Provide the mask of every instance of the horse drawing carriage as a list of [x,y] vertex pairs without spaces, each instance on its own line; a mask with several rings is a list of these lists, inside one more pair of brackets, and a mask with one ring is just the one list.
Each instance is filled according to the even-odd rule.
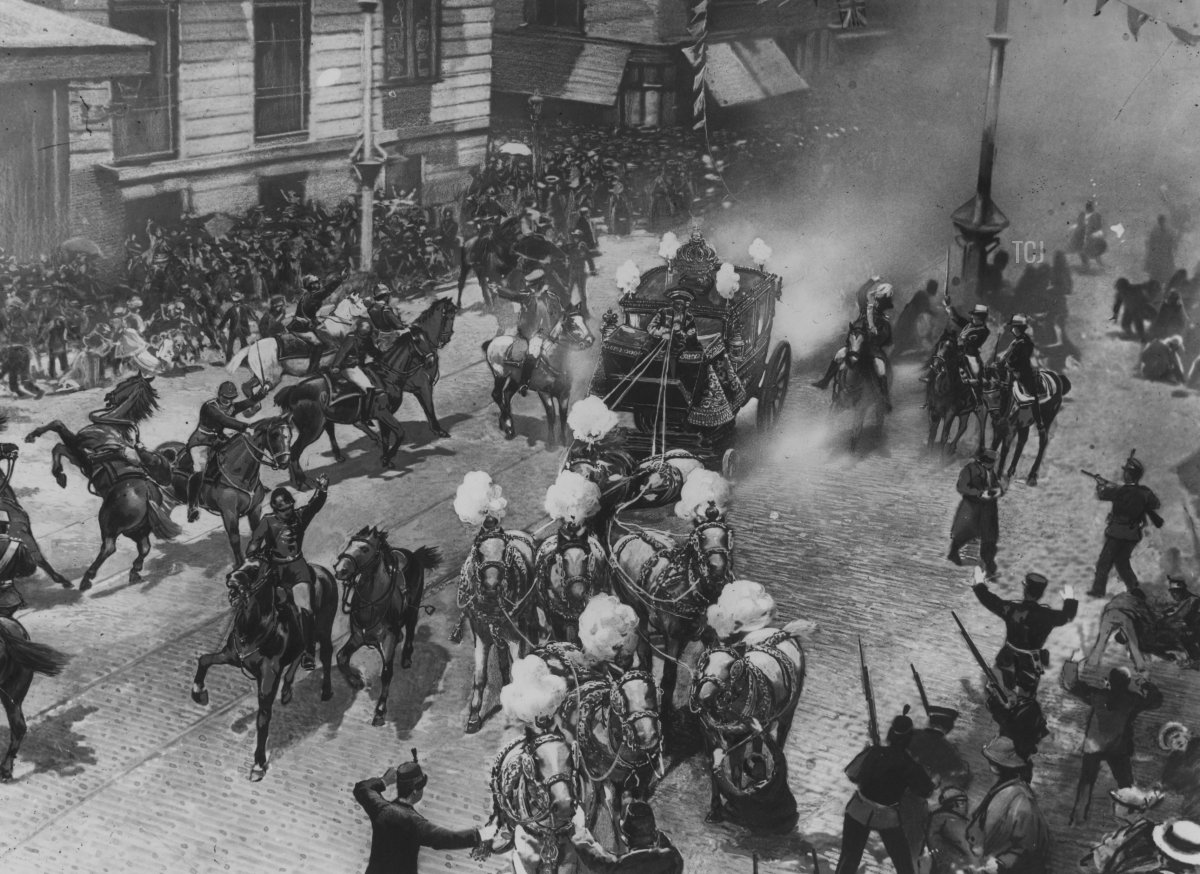
[[641,276],[635,288],[630,280],[619,303],[622,312],[606,314],[601,352],[589,393],[603,399],[612,410],[632,414],[634,427],[626,433],[623,448],[639,462],[682,450],[731,479],[738,465],[734,441],[736,416],[753,398],[758,400],[757,423],[760,430],[770,429],[778,419],[788,391],[792,352],[787,340],[770,345],[776,302],[781,298],[782,278],[759,269],[721,265],[715,253],[695,231],[690,241],[678,247],[665,266],[655,267]]

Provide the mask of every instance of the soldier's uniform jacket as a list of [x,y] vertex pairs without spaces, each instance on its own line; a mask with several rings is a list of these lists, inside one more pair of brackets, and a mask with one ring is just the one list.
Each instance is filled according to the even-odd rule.
[[366,874],[417,874],[420,848],[427,847],[437,850],[466,849],[475,847],[479,842],[479,833],[475,828],[456,830],[443,828],[431,823],[410,805],[401,801],[386,801],[381,794],[386,787],[382,780],[376,778],[359,782],[354,788],[354,797],[366,812],[372,824],[372,845]]
[[247,423],[234,418],[259,402],[257,399],[247,398],[235,402],[230,407],[228,413],[222,409],[218,399],[209,399],[201,405],[197,426],[188,442],[189,446],[202,445],[213,445],[225,438],[225,428],[237,432],[243,432],[251,426]]
[[1004,620],[1006,627],[1006,644],[1023,651],[1037,651],[1043,648],[1053,628],[1064,626],[1073,621],[1078,609],[1078,600],[1065,598],[1062,609],[1055,609],[1032,600],[1006,601],[990,591],[986,584],[980,583],[972,587],[975,595],[984,607]]
[[847,776],[859,788],[846,807],[846,815],[875,830],[901,827],[898,806],[907,790],[923,798],[929,796],[936,788],[927,773],[905,749],[883,745],[866,747],[845,769]]
[[378,356],[380,354],[371,337],[364,337],[352,332],[343,339],[340,347],[329,365],[330,369],[349,368],[360,366],[369,358]]
[[1154,492],[1144,485],[1131,483],[1120,484],[1104,483],[1097,486],[1097,499],[1113,503],[1113,509],[1109,515],[1105,535],[1115,539],[1135,542],[1140,541],[1148,513],[1159,509],[1161,504]]
[[289,324],[289,329],[296,330],[309,331],[316,327],[318,320],[318,313],[325,300],[332,294],[333,289],[314,289],[305,292],[300,296],[293,319]]
[[950,318],[959,330],[958,339],[958,345],[965,354],[979,355],[983,345],[990,336],[990,330],[986,324],[976,325],[971,318],[960,314],[952,305],[949,309]]
[[1049,729],[1040,705],[1035,697],[1019,697],[1008,706],[989,690],[987,698],[987,706],[997,725],[999,735],[1012,740],[1017,753],[1027,758],[1035,753],[1041,740],[1048,736]]
[[327,489],[318,487],[311,500],[303,506],[296,508],[291,523],[274,514],[270,514],[263,517],[253,534],[247,552],[252,555],[261,549],[271,564],[286,564],[301,558],[303,539],[306,529],[327,500]]
[[[866,333],[867,344],[874,355],[883,355],[886,348],[893,343],[892,328],[885,311],[877,307],[873,307],[869,318],[865,312],[855,323]],[[873,323],[874,329],[870,328]]]
[[32,574],[37,568],[36,561],[27,546],[22,541],[0,534],[0,615],[10,615],[25,604],[13,584],[14,580]]
[[1019,377],[1026,388],[1030,388],[1031,382],[1034,376],[1033,356],[1035,351],[1035,344],[1027,332],[1015,336],[1011,343],[1000,356],[1000,361],[1008,365],[1011,371]]
[[376,329],[382,331],[396,331],[406,329],[407,325],[399,315],[391,307],[381,304],[374,304],[368,310],[368,317]]

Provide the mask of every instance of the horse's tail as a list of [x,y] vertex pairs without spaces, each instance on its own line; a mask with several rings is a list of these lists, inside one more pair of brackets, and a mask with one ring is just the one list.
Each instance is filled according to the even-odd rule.
[[291,385],[280,388],[275,395],[275,404],[280,408],[284,410],[290,410],[295,400],[293,396],[297,385]]
[[237,351],[226,365],[226,370],[231,374],[236,374],[244,362],[247,361],[251,348],[256,345],[258,341],[254,344],[249,344]]
[[1065,397],[1071,391],[1072,385],[1071,381],[1065,374],[1059,373],[1057,375],[1062,387],[1062,396]]
[[171,518],[169,510],[164,507],[160,500],[152,499],[148,503],[147,513],[152,534],[159,540],[172,540],[182,532],[182,527]]
[[439,548],[430,546],[422,546],[411,553],[413,562],[423,570],[433,570],[440,566],[443,560],[443,556]]
[[31,641],[11,631],[4,622],[0,622],[0,645],[11,663],[19,668],[48,676],[57,676],[70,660],[70,656],[47,645]]

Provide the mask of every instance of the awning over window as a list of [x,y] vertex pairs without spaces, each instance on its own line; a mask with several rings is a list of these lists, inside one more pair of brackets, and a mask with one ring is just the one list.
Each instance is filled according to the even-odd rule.
[[630,52],[630,48],[563,39],[560,35],[551,36],[504,34],[494,35],[493,50],[493,88],[497,91],[514,94],[532,94],[536,91],[546,98],[587,103],[608,107],[615,103]]
[[60,81],[146,75],[150,71],[151,41],[19,0],[0,0],[0,82]]
[[782,95],[808,90],[808,85],[796,71],[776,42],[768,38],[716,42],[708,45],[705,79],[710,93],[720,107],[744,104]]

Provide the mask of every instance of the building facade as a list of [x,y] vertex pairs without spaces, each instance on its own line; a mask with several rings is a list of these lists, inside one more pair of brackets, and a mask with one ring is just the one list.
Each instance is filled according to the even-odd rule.
[[[535,91],[546,100],[545,112],[572,119],[650,128],[688,124],[692,119],[692,70],[684,50],[691,43],[687,0],[496,0],[494,78],[495,111],[514,115]],[[705,74],[710,119],[767,101],[786,101],[809,88],[805,80],[834,63],[843,20],[837,0],[791,0],[785,3],[750,0],[709,0],[707,7],[707,58]]]
[[[71,14],[153,41],[149,75],[77,80],[71,83],[71,229],[117,254],[124,239],[144,231],[146,219],[170,219],[182,213],[235,213],[294,194],[332,204],[357,191],[349,160],[362,132],[362,15],[353,0],[78,0],[68,7]],[[492,0],[382,0],[374,16],[374,120],[376,140],[389,157],[380,185],[427,203],[449,202],[467,183],[467,168],[481,161],[486,151],[491,80]]]

